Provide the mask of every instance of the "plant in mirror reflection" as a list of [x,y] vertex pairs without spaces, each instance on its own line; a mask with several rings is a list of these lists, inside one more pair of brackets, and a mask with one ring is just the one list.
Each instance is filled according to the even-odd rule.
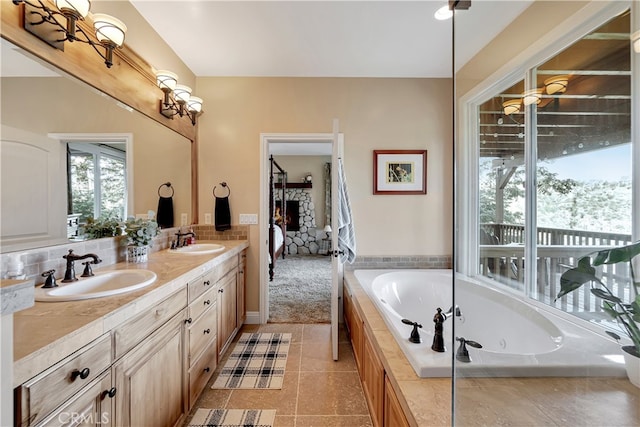
[[112,237],[122,235],[123,231],[123,224],[120,218],[108,215],[100,218],[89,218],[87,221],[82,227],[84,235],[87,239],[94,239],[108,237]]

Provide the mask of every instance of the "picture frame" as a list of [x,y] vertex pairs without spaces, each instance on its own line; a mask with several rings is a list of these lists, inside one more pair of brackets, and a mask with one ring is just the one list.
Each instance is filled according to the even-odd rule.
[[373,190],[373,195],[416,195],[427,194],[427,150],[373,150],[373,181],[374,185]]

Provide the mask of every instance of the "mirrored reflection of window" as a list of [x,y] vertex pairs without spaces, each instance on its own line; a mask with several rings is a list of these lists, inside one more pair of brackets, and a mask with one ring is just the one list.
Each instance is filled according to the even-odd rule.
[[[627,12],[613,19],[529,71],[529,88],[525,87],[525,78],[482,103],[479,109],[478,194],[479,248],[478,273],[513,288],[525,292],[532,298],[592,322],[607,322],[609,317],[602,311],[602,301],[584,289],[554,301],[560,289],[560,275],[581,256],[594,251],[596,246],[620,246],[631,242],[632,211],[631,89],[630,14]],[[603,272],[609,278],[612,289],[619,298],[629,302],[630,272],[604,265]],[[535,191],[526,194],[527,178],[535,177]],[[525,235],[535,236],[535,242],[526,242]],[[526,247],[532,255],[525,259]],[[535,232],[527,234],[530,226]]]
[[125,153],[117,144],[110,145],[82,143],[69,143],[69,196],[70,203],[69,214],[80,214],[80,222],[85,222],[89,218],[109,217],[123,219],[126,211],[126,168]]

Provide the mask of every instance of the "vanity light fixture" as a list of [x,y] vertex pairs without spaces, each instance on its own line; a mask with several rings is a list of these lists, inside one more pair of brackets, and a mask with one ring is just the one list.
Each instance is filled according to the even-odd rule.
[[177,84],[178,77],[175,73],[165,70],[160,70],[156,72],[156,80],[157,84],[164,94],[163,98],[160,102],[160,111],[165,117],[172,118],[177,114],[181,117],[186,115],[191,121],[195,126],[197,115],[201,113],[203,101],[200,97],[191,96],[192,91],[190,87],[183,85]]
[[512,99],[510,100],[504,101],[502,104],[504,114],[508,116],[512,114],[520,112],[522,100],[520,99]]
[[524,105],[539,104],[541,101],[543,89],[531,89],[533,90],[528,90],[523,93],[523,103]]
[[[64,52],[64,41],[72,42],[76,41],[88,44],[102,57],[108,69],[113,65],[113,49],[122,46],[127,29],[126,25],[116,18],[105,14],[93,14],[95,37],[97,42],[84,31],[81,27],[77,26],[77,21],[85,19],[89,12],[91,4],[89,0],[55,0],[55,9],[48,7],[45,0],[11,0],[15,5],[23,7],[24,29],[54,47]],[[105,48],[104,54],[99,50],[98,45]],[[67,21],[62,23],[61,15]]]
[[569,75],[560,75],[549,78],[544,81],[544,84],[547,94],[551,95],[557,93],[564,93],[567,88],[569,77]]
[[630,38],[632,42],[634,51],[637,53],[640,53],[640,30],[639,30],[634,32],[634,33],[630,35]]

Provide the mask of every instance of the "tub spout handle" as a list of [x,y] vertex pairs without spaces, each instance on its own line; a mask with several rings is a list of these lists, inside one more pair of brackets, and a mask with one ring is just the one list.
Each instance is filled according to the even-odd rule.
[[402,323],[413,326],[413,328],[410,336],[409,341],[413,343],[421,343],[422,341],[419,334],[418,328],[422,328],[422,325],[416,322],[406,319],[402,319]]
[[471,359],[468,350],[466,346],[468,345],[475,348],[482,348],[482,345],[476,342],[471,340],[467,340],[463,337],[456,337],[456,341],[460,341],[460,345],[456,353],[456,360],[465,363],[470,363]]

